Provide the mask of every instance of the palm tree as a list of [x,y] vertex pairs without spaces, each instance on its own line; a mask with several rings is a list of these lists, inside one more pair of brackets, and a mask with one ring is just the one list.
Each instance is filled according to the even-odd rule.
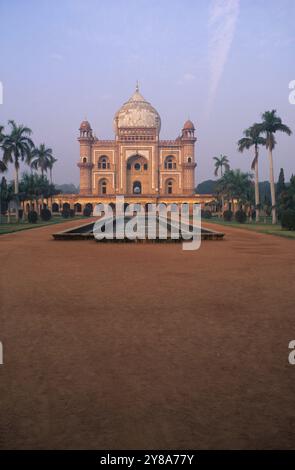
[[[33,141],[29,138],[32,132],[28,127],[21,125],[18,126],[13,120],[7,121],[11,127],[11,131],[10,134],[4,136],[1,144],[3,151],[3,160],[6,165],[9,162],[13,163],[15,168],[14,189],[14,194],[15,192],[17,207],[18,205],[19,179],[19,174],[20,162],[23,161],[29,163],[32,148],[34,147]],[[16,214],[17,221],[19,218],[18,211],[17,209]]]
[[31,159],[31,164],[32,168],[36,169],[40,169],[42,177],[44,177],[44,173],[48,170],[53,163],[51,164],[53,157],[51,148],[46,148],[45,144],[44,143],[39,146],[40,147],[35,147],[32,152]]
[[[50,184],[53,188],[53,183],[52,172],[53,166],[57,160],[56,158],[51,155],[51,157],[49,157],[49,162],[48,166],[50,174]],[[51,201],[51,208],[52,206],[52,193],[50,197]]]
[[260,135],[261,133],[260,125],[256,123],[244,131],[244,137],[238,141],[238,150],[241,152],[254,146],[254,158],[251,165],[251,169],[255,171],[255,200],[256,218],[256,222],[259,222],[260,212],[259,179],[258,170],[259,145],[266,145],[266,139]]
[[[215,160],[215,168],[214,175],[217,176],[218,176],[218,172],[220,169],[220,176],[222,179],[222,177],[224,173],[223,169],[225,169],[225,171],[228,171],[230,169],[228,157],[224,155],[221,154],[220,157],[213,157],[213,160]],[[221,212],[220,217],[222,213],[223,215],[224,207],[224,196],[222,192],[221,199]]]
[[3,158],[4,163],[6,164],[9,162],[13,163],[15,168],[15,178],[14,182],[15,190],[15,194],[18,194],[19,178],[19,172],[20,162],[24,160],[27,164],[30,160],[31,150],[34,145],[32,140],[29,138],[32,132],[29,128],[22,125],[18,125],[12,120],[10,120],[9,123],[11,127],[11,132],[9,135],[5,135],[2,142],[2,148],[4,153]]
[[[46,173],[48,169],[52,170],[53,162],[54,157],[53,157],[51,148],[47,148],[44,143],[38,147],[34,148],[32,152],[31,163],[31,167],[35,169],[40,169],[41,171],[41,179],[44,180],[44,173]],[[41,193],[42,205],[43,207],[43,201],[44,195],[45,194]],[[37,203],[37,208],[38,206],[38,201]]]
[[[0,172],[5,172],[7,169],[7,167],[5,163],[1,160],[0,161]],[[1,142],[2,142],[4,138],[4,134],[3,132],[4,128],[5,127],[0,125],[0,148],[1,146]]]
[[52,173],[53,165],[56,163],[57,159],[51,155],[51,157],[49,157],[49,162],[48,166],[50,174],[50,181],[51,185],[53,183],[52,178]]
[[282,121],[280,117],[276,115],[276,110],[271,111],[265,111],[262,115],[263,122],[259,125],[261,132],[266,135],[266,148],[268,149],[268,153],[270,173],[270,186],[271,190],[272,210],[272,223],[275,224],[277,223],[276,199],[275,190],[274,176],[273,165],[273,157],[272,152],[276,144],[274,133],[281,132],[285,133],[290,136],[292,133],[291,129],[286,125],[282,123]]
[[222,177],[224,173],[223,168],[226,172],[227,171],[230,169],[229,161],[227,156],[221,154],[220,157],[213,157],[213,160],[215,160],[215,168],[214,175],[217,176],[218,176],[218,172],[220,169],[220,176]]

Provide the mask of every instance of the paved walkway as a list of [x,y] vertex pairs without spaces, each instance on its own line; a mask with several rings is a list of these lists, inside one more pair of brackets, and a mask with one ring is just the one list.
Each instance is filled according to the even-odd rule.
[[294,448],[295,412],[295,367],[288,364],[288,342],[295,338],[295,244],[292,240],[224,227],[225,241],[205,241],[198,252],[183,252],[180,244],[166,245],[101,244],[90,241],[53,241],[50,233],[77,224],[72,222],[61,225],[0,236],[0,338],[4,347],[4,365],[0,365],[0,447],[5,448],[225,448]]

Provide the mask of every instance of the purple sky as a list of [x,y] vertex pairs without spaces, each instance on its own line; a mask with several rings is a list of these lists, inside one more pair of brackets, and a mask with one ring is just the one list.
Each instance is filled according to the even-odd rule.
[[[141,93],[160,113],[162,121],[161,139],[175,138],[188,117],[194,121],[198,140],[196,148],[197,182],[213,177],[213,157],[222,153],[228,155],[233,168],[249,170],[252,155],[239,154],[236,149],[236,143],[245,128],[259,120],[262,112],[275,108],[285,123],[295,131],[295,106],[288,102],[288,83],[295,78],[295,4],[294,0],[214,0],[210,2],[189,0],[107,0],[0,0],[1,30],[0,80],[4,88],[4,101],[0,108],[0,123],[5,124],[9,118],[32,127],[35,144],[46,142],[59,160],[55,167],[54,178],[57,183],[79,183],[79,173],[76,164],[79,153],[77,140],[80,121],[87,117],[99,138],[113,138],[113,117],[116,111],[132,95],[138,78]],[[277,137],[278,144],[274,153],[276,180],[281,166],[285,169],[286,179],[295,171],[295,135],[288,137],[284,135]],[[265,149],[261,151],[260,179],[268,179],[268,166]]]

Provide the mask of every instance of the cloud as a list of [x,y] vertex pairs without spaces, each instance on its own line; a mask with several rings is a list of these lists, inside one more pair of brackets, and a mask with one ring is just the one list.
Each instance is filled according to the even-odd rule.
[[109,94],[105,93],[107,94],[103,94],[100,96],[100,100],[103,101],[108,101],[113,97],[111,96],[113,95]]
[[182,85],[188,82],[195,80],[195,75],[190,72],[187,72],[182,75],[182,76],[178,81],[177,83],[180,85]]
[[208,25],[209,31],[209,68],[210,72],[209,85],[208,114],[209,114],[216,95],[219,83],[222,76],[227,59],[234,36],[237,21],[239,13],[239,0],[213,0],[210,8]]
[[61,61],[63,60],[63,56],[61,54],[57,53],[52,53],[50,56],[51,59],[57,61]]
[[186,81],[191,81],[195,79],[195,76],[191,73],[187,72],[189,73],[185,73],[183,76],[183,80]]

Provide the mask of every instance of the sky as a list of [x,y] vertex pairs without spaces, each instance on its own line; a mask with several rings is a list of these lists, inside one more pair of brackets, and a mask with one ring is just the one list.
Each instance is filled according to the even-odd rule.
[[[0,0],[0,44],[0,80],[3,86],[3,102],[0,106],[0,123],[5,125],[10,118],[33,129],[33,141],[38,145],[44,142],[53,152],[58,161],[54,170],[55,183],[79,183],[79,171],[76,164],[79,156],[78,129],[82,120],[87,118],[98,138],[113,139],[113,115],[133,93],[138,79],[142,95],[159,111],[162,122],[161,139],[176,139],[187,117],[194,122],[196,129],[196,183],[214,177],[213,156],[228,155],[231,167],[250,172],[252,153],[239,154],[236,143],[242,136],[243,130],[261,119],[262,112],[275,108],[284,122],[294,131],[293,136],[279,135],[274,153],[275,178],[277,179],[280,167],[284,167],[286,180],[295,172],[295,104],[289,102],[289,82],[295,79],[295,0],[287,0],[134,0]],[[260,180],[268,179],[268,164],[266,151],[262,148],[260,160]]]

